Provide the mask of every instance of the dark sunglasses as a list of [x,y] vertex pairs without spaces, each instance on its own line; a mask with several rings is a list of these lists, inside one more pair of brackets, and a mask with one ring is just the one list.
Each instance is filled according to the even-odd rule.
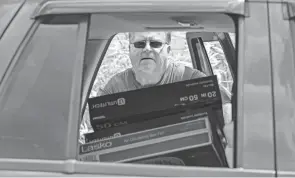
[[[157,41],[149,41],[150,46],[153,48],[161,48],[165,43]],[[135,48],[145,48],[146,46],[147,41],[140,41],[132,43],[133,44]]]

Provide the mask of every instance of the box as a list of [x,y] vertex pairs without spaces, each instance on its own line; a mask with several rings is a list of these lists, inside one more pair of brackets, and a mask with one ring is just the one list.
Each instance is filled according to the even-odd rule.
[[[208,113],[206,109],[196,109],[194,110],[185,110],[182,112],[177,113],[172,115],[166,115],[161,117],[143,121],[141,122],[136,122],[132,124],[125,124],[115,127],[113,127],[106,129],[90,133],[85,134],[85,142],[87,143],[100,140],[114,138],[112,137],[117,137],[128,134],[156,128],[180,123],[195,120],[204,116],[208,115]],[[101,124],[107,126],[110,124],[108,122]],[[140,120],[140,118],[137,119]]]
[[189,80],[131,91],[102,96],[89,99],[90,118],[94,133],[85,134],[86,144],[80,146],[80,152],[79,159],[85,161],[117,162],[147,164],[167,164],[193,166],[203,166],[224,167],[228,166],[225,155],[225,145],[223,141],[225,137],[222,129],[224,125],[221,97],[216,76],[211,76]]
[[201,166],[228,167],[224,150],[224,146],[221,140],[225,136],[219,133],[220,128],[213,126],[212,122],[213,118],[210,121],[209,117],[215,116],[210,114],[209,114],[190,121],[182,122],[152,129],[141,131],[107,139],[88,143],[80,147],[80,160],[87,161],[115,162],[128,163],[151,164],[163,164],[193,166]]
[[[210,76],[201,78],[189,80],[167,84],[154,87],[144,88],[143,89],[130,91],[101,96],[89,99],[88,103],[89,105],[90,121],[94,131],[99,131],[128,124],[132,124],[138,122],[142,122],[146,120],[158,118],[168,115],[173,115],[177,113],[184,112],[189,109],[194,109],[209,106],[214,110],[222,117],[221,96],[216,76]],[[221,125],[223,125],[223,119],[220,119]]]

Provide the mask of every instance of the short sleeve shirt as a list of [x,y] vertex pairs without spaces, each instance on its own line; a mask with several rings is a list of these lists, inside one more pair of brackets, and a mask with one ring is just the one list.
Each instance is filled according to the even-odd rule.
[[[115,75],[115,76],[111,78],[102,91],[102,95],[112,94],[115,93],[127,91],[140,89],[142,88],[160,85],[172,83],[197,78],[205,77],[206,75],[198,70],[197,69],[193,69],[184,65],[171,63],[172,64],[169,64],[161,79],[157,84],[146,86],[142,86],[136,79],[133,71],[131,68],[127,69],[124,71]],[[220,86],[220,90],[223,104],[224,103],[230,103],[231,101],[229,92],[227,92],[225,88],[221,87]],[[192,70],[188,72],[186,72],[190,75],[186,75],[185,70]]]

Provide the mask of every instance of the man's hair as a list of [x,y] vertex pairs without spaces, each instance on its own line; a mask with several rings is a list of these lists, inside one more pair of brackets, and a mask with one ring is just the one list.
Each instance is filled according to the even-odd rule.
[[[171,32],[164,32],[166,36],[166,41],[169,45],[171,42]],[[130,32],[128,33],[129,41],[131,39],[132,35],[134,32]]]

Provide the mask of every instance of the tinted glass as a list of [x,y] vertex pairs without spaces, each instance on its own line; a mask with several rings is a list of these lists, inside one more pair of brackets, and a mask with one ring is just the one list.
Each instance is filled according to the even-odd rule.
[[64,159],[66,152],[67,135],[68,127],[69,109],[74,69],[74,64],[76,59],[77,45],[78,24],[60,24],[56,25],[48,24],[41,24],[23,50],[5,86],[4,92],[1,93],[0,100],[1,104],[0,111],[1,124],[0,125],[0,134],[1,138],[0,143],[1,147],[0,152],[0,158],[18,158],[41,159]]

